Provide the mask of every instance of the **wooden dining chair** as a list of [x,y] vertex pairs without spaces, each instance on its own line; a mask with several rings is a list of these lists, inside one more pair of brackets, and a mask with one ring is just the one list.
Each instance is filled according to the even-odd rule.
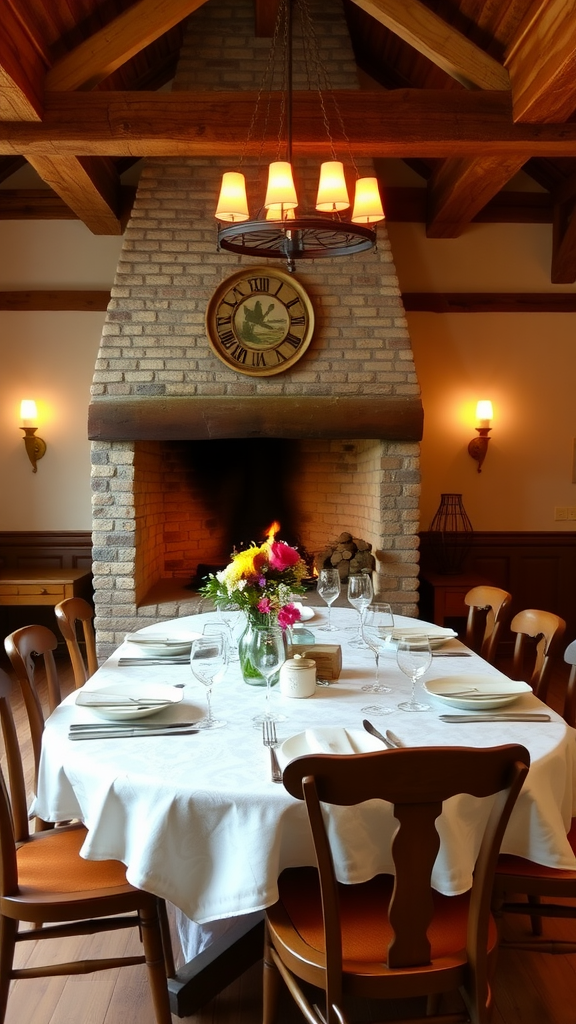
[[[157,898],[127,883],[124,864],[116,860],[88,861],[79,855],[87,831],[82,825],[68,826],[49,831],[29,834],[24,777],[16,730],[10,704],[11,679],[0,669],[0,717],[6,757],[9,791],[4,776],[0,771],[0,926],[1,942],[0,973],[0,1024],[4,1023],[11,980],[88,973],[123,966],[146,963],[157,1024],[172,1024]],[[118,930],[126,928],[139,928],[145,954],[14,968],[13,961],[16,943]],[[19,922],[35,922],[32,928],[19,931]]]
[[[559,647],[566,628],[566,621],[552,612],[532,609],[526,609],[516,614],[510,624],[510,629],[516,636],[513,657],[513,674],[516,679],[523,679],[528,675],[527,681],[541,700],[546,701],[547,690],[550,676]],[[526,667],[531,661],[531,667]]]
[[[495,864],[505,827],[528,770],[529,753],[522,745],[508,745],[494,748],[406,748],[348,756],[314,755],[296,758],[284,769],[283,784],[290,794],[306,803],[318,868],[289,868],[279,877],[279,901],[266,911],[263,1024],[273,1024],[281,977],[309,1024],[340,1024],[347,1019],[344,1007],[349,998],[393,999],[428,997],[428,1011],[437,1010],[441,993],[459,989],[465,993],[467,1008],[449,1020],[486,1024],[490,1002],[490,979],[497,942],[496,928],[490,914],[490,898]],[[396,877],[378,875],[367,882],[343,885],[336,881],[331,844],[320,804],[353,806],[367,800],[390,801],[398,825],[392,848]],[[431,872],[441,843],[435,825],[444,801],[462,792],[481,798],[499,794],[492,805],[475,868],[471,892],[449,898],[431,890]],[[323,1017],[312,1008],[301,985],[302,981],[325,991]],[[449,1019],[432,1012],[426,1021]]]
[[[79,597],[73,597],[64,600],[55,606],[55,613],[58,624],[67,646],[72,665],[76,688],[80,687],[98,670],[98,664],[96,652],[96,644],[93,623],[94,611],[89,602]],[[83,658],[78,637],[78,623],[82,629],[86,655],[86,662]]]
[[464,602],[469,608],[466,630],[466,643],[490,664],[494,664],[496,657],[498,644],[504,627],[508,622],[512,598],[511,594],[500,588],[489,586],[477,586],[468,591],[464,598]]
[[[506,914],[529,916],[531,921],[532,937],[504,941],[507,947],[552,953],[576,953],[576,933],[574,941],[543,937],[543,918],[567,918],[576,919],[576,905],[548,901],[576,900],[576,870],[559,870],[534,863],[524,858],[504,854],[499,858],[495,881],[495,908],[499,916]],[[576,640],[568,645],[564,653],[564,661],[571,666],[564,697],[563,717],[572,728],[576,728]],[[576,858],[576,818],[572,818],[567,838]],[[542,903],[542,897],[549,902]]]

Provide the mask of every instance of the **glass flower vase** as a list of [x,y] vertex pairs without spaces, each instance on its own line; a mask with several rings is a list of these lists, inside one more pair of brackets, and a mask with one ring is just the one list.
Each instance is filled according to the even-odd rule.
[[[269,614],[265,614],[254,611],[246,612],[247,624],[238,642],[238,655],[243,678],[246,684],[266,687],[266,680],[255,666],[252,654],[258,630],[277,624],[276,617]],[[271,687],[279,682],[279,671],[271,679]]]

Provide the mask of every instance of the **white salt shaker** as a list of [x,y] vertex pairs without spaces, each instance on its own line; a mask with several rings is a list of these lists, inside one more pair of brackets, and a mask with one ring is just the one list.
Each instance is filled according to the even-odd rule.
[[316,664],[314,660],[306,658],[297,653],[293,658],[286,660],[283,664],[280,671],[280,690],[283,695],[294,698],[307,698],[314,694],[316,687]]

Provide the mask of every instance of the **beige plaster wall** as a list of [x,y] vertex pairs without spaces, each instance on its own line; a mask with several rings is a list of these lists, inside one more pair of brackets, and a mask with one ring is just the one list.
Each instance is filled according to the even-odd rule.
[[[457,314],[443,315],[411,313],[408,317],[425,409],[425,431],[422,446],[422,528],[427,528],[442,491],[461,491],[474,526],[480,530],[574,530],[574,524],[553,521],[555,506],[576,506],[576,484],[572,483],[572,447],[576,432],[576,315]],[[0,313],[0,530],[90,530],[90,485],[86,418],[89,392],[104,313],[17,313]],[[402,290],[483,291],[566,291],[575,287],[550,285],[551,227],[536,225],[472,225],[460,240],[428,240],[422,225],[390,224],[388,230]],[[32,222],[0,221],[0,289],[111,287],[122,239],[93,237],[82,225],[72,222]],[[50,448],[35,476],[25,457],[18,424],[18,404],[25,391],[34,391],[43,417],[40,426]],[[495,407],[493,438],[485,466],[480,476],[465,447],[474,434],[474,404],[478,397],[491,397]],[[390,163],[390,174],[398,184],[399,165]]]

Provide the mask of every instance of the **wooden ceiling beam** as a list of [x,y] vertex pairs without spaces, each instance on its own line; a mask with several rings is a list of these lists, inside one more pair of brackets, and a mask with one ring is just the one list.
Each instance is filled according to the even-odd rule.
[[554,207],[551,273],[551,281],[555,284],[572,283],[576,282],[576,206],[573,197],[565,202],[557,202]]
[[90,90],[128,60],[200,7],[207,0],[138,0],[103,28],[85,40],[55,64],[46,77],[46,90]]
[[[245,145],[257,95],[251,92],[165,93],[123,93],[101,91],[86,93],[47,93],[43,123],[0,122],[0,155],[23,155],[27,157],[79,156],[237,156]],[[503,92],[440,90],[399,90],[383,95],[381,91],[361,93],[362,117],[358,116],[359,92],[338,90],[334,94],[343,117],[354,154],[371,157],[406,157],[499,156],[526,160],[533,156],[576,156],[576,124],[550,125],[512,123],[510,97]],[[294,96],[294,153],[322,157],[330,148],[316,94],[298,91]],[[270,120],[275,122],[281,100],[281,95],[271,97]],[[261,141],[254,139],[246,152],[257,155]],[[265,153],[276,151],[276,141],[272,139],[264,147]]]
[[428,183],[428,201],[427,236],[431,238],[457,238],[478,213],[521,168],[524,162],[523,158],[513,157],[508,159],[499,157],[460,158],[445,160]]
[[454,79],[468,87],[492,90],[510,90],[510,79],[507,70],[493,58],[446,22],[418,0],[352,0],[363,10],[434,63]]
[[4,121],[36,121],[41,118],[43,111],[44,80],[47,66],[39,49],[19,15],[15,11],[11,4],[2,7],[2,30],[0,34],[0,119]]
[[559,123],[566,120],[576,108],[576,0],[543,0],[539,7],[532,5],[527,17],[506,52],[505,64],[509,71],[512,86],[514,119],[518,121]]
[[124,228],[120,180],[110,160],[101,159],[45,156],[30,158],[30,163],[41,177],[77,215],[95,235],[120,235]]

